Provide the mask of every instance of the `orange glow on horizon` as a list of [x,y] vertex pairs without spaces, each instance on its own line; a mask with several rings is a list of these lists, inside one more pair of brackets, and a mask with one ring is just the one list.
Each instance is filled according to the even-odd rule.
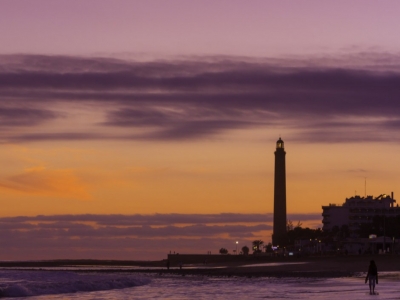
[[[246,213],[272,213],[273,186],[274,140],[269,143],[244,143],[238,138],[229,142],[177,144],[148,143],[144,145],[120,142],[116,149],[113,143],[98,143],[98,147],[80,142],[64,145],[50,143],[44,148],[35,145],[20,147],[16,156],[13,145],[3,146],[1,154],[8,163],[1,173],[0,186],[2,193],[20,205],[18,210],[3,203],[2,216],[10,216],[20,214],[50,214],[121,213],[126,214],[145,213],[218,213],[223,212]],[[284,137],[286,153],[287,197],[287,213],[320,213],[322,204],[341,203],[356,192],[363,195],[365,177],[367,177],[367,193],[375,195],[394,191],[399,176],[391,166],[396,165],[398,146],[387,147],[385,157],[375,158],[381,149],[380,144],[370,144],[366,153],[365,146],[342,144],[333,145],[293,143]]]

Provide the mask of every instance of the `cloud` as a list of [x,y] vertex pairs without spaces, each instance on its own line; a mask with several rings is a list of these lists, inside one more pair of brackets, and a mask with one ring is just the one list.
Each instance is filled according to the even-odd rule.
[[0,179],[0,189],[8,189],[28,194],[35,195],[69,198],[84,200],[89,200],[93,197],[88,193],[87,187],[72,171],[67,169],[63,170],[51,170],[41,167],[26,169],[23,173]]
[[[210,250],[215,253],[222,247],[233,247],[235,241],[240,239],[240,245],[251,245],[251,241],[257,239],[269,239],[272,228],[272,214],[244,214],[223,213],[219,214],[164,214],[142,215],[63,215],[6,217],[0,218],[0,239],[7,242],[2,245],[0,253],[4,259],[16,259],[20,260],[33,259],[78,258],[138,259],[163,259],[170,250],[182,253],[205,253]],[[299,214],[288,216],[289,219],[320,223],[320,214]]]
[[[31,134],[3,134],[3,140],[16,142],[51,140],[117,139],[138,140],[175,140],[208,138],[220,135],[230,130],[277,127],[289,128],[295,131],[292,138],[310,142],[337,142],[398,141],[400,137],[398,131],[400,120],[400,59],[398,55],[383,53],[360,53],[347,56],[310,58],[302,57],[283,59],[252,59],[241,57],[199,57],[143,62],[104,58],[20,55],[0,57],[0,97],[21,106],[27,104],[34,106],[31,115],[33,125],[40,120],[53,120],[61,117],[55,112],[48,110],[49,104],[82,105],[82,109],[95,108],[103,112],[103,121],[88,124],[87,128],[67,132]],[[95,127],[100,129],[106,127],[114,130],[114,134],[104,135],[91,131]],[[142,133],[126,134],[126,128],[138,129]],[[22,121],[13,123],[10,118],[3,121],[9,125],[22,125]],[[15,111],[29,116],[29,111]]]
[[86,132],[59,132],[57,133],[33,133],[19,134],[15,134],[7,138],[7,142],[28,142],[45,141],[43,142],[50,141],[72,141],[70,140],[79,141],[101,140],[114,139],[119,137],[96,133]]
[[[106,226],[157,226],[162,225],[164,226],[186,224],[222,224],[245,223],[257,223],[272,222],[273,213],[246,214],[232,213],[208,214],[183,214],[171,213],[169,214],[154,214],[144,215],[140,214],[130,215],[95,215],[91,214],[75,215],[48,215],[9,217],[0,218],[0,222],[8,223],[53,222],[64,222],[68,223],[85,222],[93,222],[99,225]],[[308,214],[288,214],[288,218],[294,221],[313,220],[320,220],[322,215],[315,213]]]
[[347,170],[347,172],[352,173],[367,173],[368,171],[364,169],[360,169],[362,168],[358,169],[351,169]]
[[7,107],[0,107],[0,127],[9,126],[34,126],[50,120],[55,119],[60,116],[60,115],[48,110],[44,109],[38,109]]

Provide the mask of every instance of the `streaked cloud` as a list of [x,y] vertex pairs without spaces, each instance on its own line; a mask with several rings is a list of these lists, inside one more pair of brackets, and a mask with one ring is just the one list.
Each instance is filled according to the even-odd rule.
[[[0,238],[6,242],[0,251],[4,257],[13,258],[13,253],[9,251],[30,244],[29,251],[34,254],[29,257],[38,259],[86,257],[82,254],[91,255],[85,258],[135,259],[132,255],[140,255],[141,259],[162,259],[170,249],[179,252],[189,251],[199,253],[211,250],[216,253],[219,248],[233,246],[232,241],[239,239],[242,245],[251,245],[251,241],[255,239],[267,239],[266,233],[271,231],[272,214],[242,214],[222,213],[220,214],[164,214],[142,215],[63,215],[6,217],[0,218]],[[298,214],[289,216],[289,218],[313,223],[321,219],[320,214]],[[19,250],[16,255],[20,255]]]
[[[232,213],[206,214],[183,214],[172,213],[168,214],[146,214],[124,215],[120,214],[116,215],[111,214],[107,215],[81,214],[83,215],[48,215],[28,216],[6,217],[0,218],[0,222],[5,223],[47,223],[64,222],[67,224],[81,222],[93,222],[101,226],[154,226],[165,226],[185,224],[217,224],[240,223],[255,223],[272,222],[273,217],[273,213],[246,214]],[[288,214],[288,218],[294,221],[313,220],[320,220],[322,215],[314,213],[309,214]]]
[[[400,122],[400,105],[398,101],[400,94],[400,59],[398,55],[383,53],[360,53],[334,59],[329,57],[302,57],[283,59],[253,59],[242,57],[195,57],[145,62],[138,62],[119,59],[62,56],[4,55],[0,57],[0,96],[8,106],[0,105],[0,125],[17,126],[33,126],[50,121],[57,125],[57,119],[71,117],[66,110],[60,111],[56,107],[81,106],[83,111],[92,108],[101,111],[101,118],[78,129],[71,126],[68,132],[62,130],[36,133],[7,132],[1,135],[2,141],[25,142],[32,141],[114,139],[139,140],[182,140],[211,138],[236,129],[271,128],[289,128],[294,132],[292,139],[323,142],[398,141],[400,137],[397,129]],[[104,128],[113,128],[113,133],[99,133]],[[127,129],[135,130],[128,134]]]
[[92,198],[88,190],[88,186],[74,174],[72,170],[65,169],[63,170],[50,170],[43,167],[34,167],[26,170],[22,173],[4,178],[0,178],[0,189],[6,189],[34,195],[49,196],[53,197],[70,198],[84,200],[88,200]]
[[61,116],[61,114],[57,114],[49,110],[43,109],[16,108],[0,107],[0,127],[11,126],[32,126],[37,125],[43,122],[51,120]]

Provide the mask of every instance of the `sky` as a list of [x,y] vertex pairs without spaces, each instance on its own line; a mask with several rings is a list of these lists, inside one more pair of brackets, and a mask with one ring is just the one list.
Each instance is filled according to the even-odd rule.
[[285,141],[288,219],[312,228],[322,227],[322,205],[343,203],[347,197],[396,193],[400,175],[400,41],[398,37],[400,2],[396,1],[152,1],[97,1],[3,0],[0,11],[0,160],[0,239],[7,242],[0,247],[0,260],[54,259],[60,258],[133,259],[164,259],[167,253],[217,253],[222,246],[232,253],[238,240],[239,249],[257,239],[270,243],[272,226],[274,150],[279,136]]

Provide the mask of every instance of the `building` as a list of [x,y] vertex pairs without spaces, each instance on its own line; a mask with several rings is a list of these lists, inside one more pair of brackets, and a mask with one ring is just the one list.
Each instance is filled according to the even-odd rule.
[[394,217],[400,215],[400,207],[395,206],[396,200],[394,200],[392,192],[391,196],[383,194],[375,198],[372,196],[368,196],[364,197],[356,196],[350,198],[346,198],[345,202],[341,205],[331,204],[327,206],[322,206],[323,228],[324,231],[328,231],[332,229],[336,226],[340,227],[344,225],[348,225],[350,232],[355,232],[362,223],[371,223],[374,216],[381,216]]
[[284,141],[280,138],[276,143],[275,160],[274,187],[274,206],[273,227],[272,244],[282,246],[286,245],[287,241],[287,227],[286,204],[286,184],[285,161],[285,157],[286,153],[284,150]]

